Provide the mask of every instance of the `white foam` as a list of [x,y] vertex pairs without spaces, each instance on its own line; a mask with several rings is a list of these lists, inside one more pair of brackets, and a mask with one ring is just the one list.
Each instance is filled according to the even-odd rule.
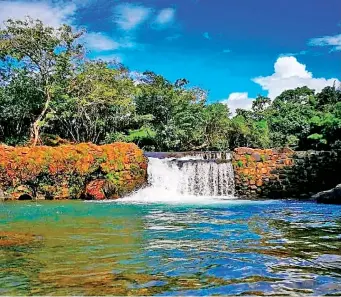
[[203,159],[196,156],[187,156],[179,159],[169,158],[167,159],[149,158],[148,173],[148,180],[149,186],[134,193],[130,196],[120,200],[125,203],[166,203],[177,204],[181,203],[192,204],[208,204],[225,202],[234,199],[234,178],[232,166],[230,162],[221,163],[200,161]]

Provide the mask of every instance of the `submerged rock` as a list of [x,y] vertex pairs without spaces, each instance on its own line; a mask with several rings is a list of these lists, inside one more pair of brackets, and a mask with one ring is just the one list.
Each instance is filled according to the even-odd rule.
[[0,248],[3,247],[14,247],[19,246],[28,245],[34,242],[36,239],[35,235],[31,234],[18,233],[6,231],[0,231]]
[[312,196],[311,198],[319,203],[332,204],[341,204],[341,183],[334,188],[330,190],[320,192]]

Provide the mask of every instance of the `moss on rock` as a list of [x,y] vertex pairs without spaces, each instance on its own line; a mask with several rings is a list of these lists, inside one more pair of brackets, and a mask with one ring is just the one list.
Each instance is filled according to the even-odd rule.
[[31,195],[35,198],[55,199],[78,198],[95,199],[118,198],[140,187],[145,184],[147,175],[147,160],[142,151],[135,144],[125,143],[116,143],[99,146],[89,143],[83,143],[75,145],[64,145],[57,147],[40,146],[34,147],[18,147],[0,146],[0,189],[3,193],[3,198],[15,200],[25,194]]

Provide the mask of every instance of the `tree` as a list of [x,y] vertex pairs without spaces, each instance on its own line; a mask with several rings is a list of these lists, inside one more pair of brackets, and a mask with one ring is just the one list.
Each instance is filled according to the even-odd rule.
[[[31,137],[34,145],[38,144],[41,127],[45,125],[46,117],[50,109],[51,103],[55,98],[55,93],[61,88],[76,66],[77,60],[81,58],[83,53],[83,48],[81,44],[77,42],[83,32],[73,32],[70,26],[64,25],[59,28],[45,26],[41,21],[28,18],[24,20],[9,20],[4,23],[5,27],[0,30],[0,61],[10,69],[11,74],[13,68],[25,70],[36,82],[39,87],[37,89],[43,95],[44,101],[39,112],[33,122],[31,128]],[[12,80],[11,75],[7,79]]]
[[38,86],[36,81],[24,70],[19,70],[13,75],[11,80],[4,87],[0,88],[0,137],[5,143],[13,145],[20,144],[25,144],[30,131],[31,125],[36,117],[37,117],[44,102],[44,99],[42,93],[38,91],[39,86]]
[[270,98],[264,96],[258,95],[256,99],[252,102],[252,111],[256,113],[262,113],[271,105],[271,101]]
[[51,117],[49,129],[51,133],[56,132],[63,137],[71,140],[75,142],[88,142],[99,143],[103,142],[107,134],[114,133],[130,128],[134,121],[135,109],[133,101],[135,90],[133,82],[128,76],[127,70],[123,68],[109,68],[108,63],[100,61],[93,61],[84,63],[65,88],[65,94],[61,96],[51,103],[51,112],[47,115]]
[[267,113],[267,119],[271,133],[272,145],[278,147],[289,146],[296,149],[299,148],[304,149],[308,148],[307,139],[310,133],[311,126],[309,121],[315,114],[314,104],[315,100],[314,91],[306,87],[298,88],[292,90],[286,90],[277,97],[274,100]]
[[151,116],[152,120],[149,122],[152,126],[152,130],[156,132],[155,137],[155,146],[157,150],[195,150],[203,147],[203,125],[204,121],[203,116],[203,111],[206,99],[206,92],[198,88],[187,88],[188,82],[186,79],[179,79],[174,84],[167,80],[163,76],[150,72],[145,72],[139,84],[136,99],[136,110],[139,116]]
[[204,113],[204,119],[205,123],[204,130],[204,135],[206,147],[211,150],[224,150],[228,148],[228,144],[230,125],[230,121],[229,117],[230,113],[228,106],[226,104],[218,103],[213,103],[205,106]]

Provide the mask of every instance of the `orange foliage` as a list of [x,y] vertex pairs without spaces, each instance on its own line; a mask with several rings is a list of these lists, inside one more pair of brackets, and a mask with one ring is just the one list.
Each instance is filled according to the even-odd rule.
[[[127,192],[126,186],[131,191],[131,179],[136,182],[133,188],[141,185],[145,182],[146,176],[147,161],[142,152],[135,144],[123,143],[116,143],[99,146],[89,143],[82,143],[75,145],[64,145],[57,147],[40,146],[28,148],[29,147],[16,147],[0,146],[0,188],[4,191],[12,189],[20,185],[27,185],[34,187],[36,192],[42,189],[47,189],[46,184],[51,185],[55,192],[58,192],[58,187],[65,187],[65,183],[69,187],[80,188],[76,195],[79,196],[85,191],[86,183],[96,179],[102,179],[110,181],[115,188],[118,195]],[[132,178],[126,180],[127,174]],[[48,193],[55,196],[57,193]],[[61,189],[64,193],[66,189]]]

